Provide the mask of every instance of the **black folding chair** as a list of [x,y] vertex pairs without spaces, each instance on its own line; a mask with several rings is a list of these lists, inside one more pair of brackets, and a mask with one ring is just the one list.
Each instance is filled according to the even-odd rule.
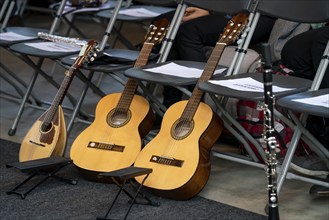
[[[22,1],[20,5],[16,0],[5,0],[1,8],[0,13],[0,19],[1,23],[0,32],[0,46],[5,49],[8,50],[12,44],[34,40],[37,38],[37,32],[45,32],[50,31],[47,29],[18,26],[12,27],[8,25],[9,19],[13,16],[21,13],[22,9],[26,3],[26,1]],[[4,98],[20,102],[24,96],[24,92],[21,87],[22,85],[25,90],[28,86],[17,74],[10,69],[7,65],[0,61],[0,67],[4,70],[0,76],[2,78],[12,85],[17,92],[20,97],[14,97],[16,95],[8,94],[4,91],[2,91],[1,97]],[[54,23],[57,22],[57,18],[55,18]],[[33,94],[33,98],[37,100],[34,95]]]
[[[104,73],[123,85],[125,85],[126,81],[125,77],[123,77],[121,71],[131,68],[134,63],[138,57],[140,52],[136,50],[119,49],[105,48],[106,42],[108,42],[109,37],[113,37],[112,36],[114,25],[117,20],[119,16],[119,12],[123,4],[123,0],[118,0],[116,5],[113,11],[103,38],[100,44],[100,52],[104,54],[110,54],[112,59],[114,59],[112,64],[111,61],[105,62],[98,62],[95,64],[88,65],[84,65],[81,69],[89,72],[87,76],[89,83],[96,72],[100,74],[101,78]],[[100,80],[95,84],[88,83],[84,87],[76,105],[67,127],[67,130],[70,131],[74,123],[77,119],[77,115],[78,111],[81,107],[84,99],[89,87],[94,88],[99,86]],[[75,55],[71,55],[61,59],[61,64],[66,66],[71,65],[73,61],[72,58]],[[172,29],[176,26],[171,25],[169,29],[165,41],[170,41],[171,38],[168,34],[172,33]],[[150,60],[154,59],[162,55],[161,54],[153,54],[150,56]],[[181,13],[181,4],[177,4],[176,13]],[[90,121],[82,120],[78,119],[78,121],[90,124]],[[160,52],[165,50],[164,48],[164,43],[160,51]],[[100,94],[101,97],[105,96],[105,93]],[[117,60],[118,62],[114,61]]]
[[[116,18],[116,24],[113,29],[114,37],[112,41],[111,46],[113,48],[118,40],[128,49],[132,50],[136,50],[136,48],[121,32],[123,26],[125,22],[132,22],[140,25],[146,30],[147,30],[149,22],[158,15],[164,13],[175,10],[177,3],[172,0],[160,0],[156,1],[142,0],[138,0],[134,2],[142,3],[142,5],[134,5],[131,0],[127,0],[123,2],[123,6],[120,10]],[[97,17],[107,20],[112,18],[113,14],[113,10],[105,10],[96,14]]]
[[[35,83],[38,75],[40,74],[50,83],[58,89],[60,85],[54,80],[52,74],[49,74],[42,70],[42,65],[45,59],[49,59],[55,62],[60,59],[69,55],[75,54],[80,51],[80,46],[75,45],[77,50],[68,50],[56,51],[44,50],[41,48],[31,46],[28,44],[33,44],[37,45],[47,42],[43,39],[37,39],[39,40],[34,40],[27,43],[25,42],[17,42],[8,44],[8,49],[19,58],[22,60],[35,71],[28,85],[25,93],[20,104],[21,104],[13,124],[9,131],[9,135],[14,135],[16,131],[19,121],[26,105]],[[51,36],[57,36],[54,30],[57,30],[61,20],[64,13],[64,10],[67,5],[67,0],[62,0],[60,4],[56,6],[58,8],[56,16],[50,31],[44,30],[39,30],[36,32],[31,33],[38,38],[38,33],[45,33]],[[94,91],[100,95],[105,95],[98,87],[91,83],[89,79],[85,75],[78,71],[77,76],[85,83],[89,85]],[[67,106],[62,106],[66,109],[70,110],[74,110],[74,108],[77,104],[77,101],[68,91],[66,95],[73,107]],[[37,101],[37,107],[40,109],[46,109],[41,106],[43,104],[50,104],[46,102]],[[91,117],[87,113],[82,110],[78,109],[79,113],[86,118]],[[55,43],[64,43],[60,39],[62,37],[57,37]],[[75,9],[70,11],[66,11],[66,16],[69,13],[73,13]],[[39,58],[36,62],[32,58]],[[103,47],[107,46],[105,41]]]
[[[245,62],[244,57],[248,50],[248,46],[258,20],[259,16],[255,16],[254,10],[257,5],[257,1],[250,1],[246,0],[236,1],[232,4],[226,1],[213,1],[209,0],[205,1],[187,1],[184,3],[194,6],[224,13],[234,14],[245,9],[250,11],[249,20],[247,27],[242,35],[241,42],[235,49],[235,52],[232,53],[232,47],[227,47],[228,53],[225,50],[219,63],[218,69],[225,67],[229,69],[215,77],[219,77],[225,74],[231,73],[235,71],[239,72],[241,67],[250,66],[250,63]],[[169,62],[165,62],[168,54],[164,53],[163,59],[159,60],[157,64],[148,65],[141,68],[135,68],[127,70],[124,74],[128,77],[134,78],[142,82],[148,82],[157,85],[166,85],[174,87],[183,92],[185,95],[190,96],[191,92],[185,87],[189,85],[196,85],[198,78],[186,78],[164,74],[156,73],[148,71],[149,68],[160,67],[172,63],[185,67],[197,68],[198,69],[203,70],[205,66],[205,63],[188,61],[176,60]],[[155,92],[144,89],[145,95],[150,99],[159,99],[155,96]],[[161,105],[157,108],[161,110],[158,114],[162,117],[167,108]],[[258,55],[255,57],[253,52],[252,56],[256,59],[251,59],[254,61],[257,59]],[[142,88],[144,83],[139,83]],[[181,20],[176,20],[179,24]],[[233,65],[235,69],[231,68]]]
[[[288,0],[284,1],[260,0],[257,10],[257,13],[276,17],[297,22],[307,23],[314,23],[328,21],[329,15],[329,1],[318,1],[316,5],[314,2],[302,0],[298,2],[298,7],[296,7],[296,1]],[[227,112],[222,102],[218,101],[217,96],[224,97],[232,97],[244,100],[258,101],[264,99],[263,92],[256,93],[258,92],[239,91],[226,86],[219,85],[213,82],[204,82],[199,84],[200,89],[210,94],[210,95],[216,104],[222,117],[230,120],[234,125],[238,124],[234,118]],[[293,178],[302,180],[316,184],[325,186],[329,186],[326,182],[299,176],[288,172],[289,165],[294,153],[302,130],[296,128],[293,123],[277,111],[275,109],[274,113],[288,125],[295,129],[295,134],[291,142],[280,170],[278,182],[278,192],[281,190],[284,178]],[[292,88],[292,90],[283,92],[274,92],[275,97],[280,100],[280,98],[297,93],[303,92],[311,88],[316,89],[321,81],[321,73],[317,73],[317,75],[313,81],[295,77],[274,75],[273,78],[273,85],[288,88]],[[223,158],[259,167],[263,167],[261,164],[253,162],[230,155],[226,155],[222,153],[216,153],[213,155]],[[219,80],[224,82],[224,80],[234,79],[235,80],[250,77],[262,83],[262,77],[255,74],[238,74],[240,75],[227,76]],[[248,138],[248,135],[245,131],[245,129],[237,127],[239,131],[244,136]],[[257,151],[264,157],[264,152],[258,143]],[[303,141],[310,138],[303,136]],[[293,6],[296,10],[290,10]],[[327,153],[325,153],[325,157],[327,157]]]

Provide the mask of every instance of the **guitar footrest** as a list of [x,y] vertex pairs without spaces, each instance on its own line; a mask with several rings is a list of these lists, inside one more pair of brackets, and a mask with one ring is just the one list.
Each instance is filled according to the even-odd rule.
[[[103,220],[107,219],[108,215],[109,215],[121,192],[123,191],[131,200],[129,201],[130,205],[125,215],[124,219],[126,219],[134,203],[135,204],[142,204],[146,205],[159,206],[159,204],[152,201],[144,194],[143,194],[141,190],[145,181],[149,175],[151,172],[152,174],[152,169],[148,168],[134,167],[129,167],[117,170],[111,172],[101,173],[97,176],[100,178],[111,178],[111,179],[120,189],[116,195],[112,203],[105,216],[106,217],[97,217],[98,220]],[[138,176],[143,176],[141,175],[145,175],[145,176],[141,184],[138,186],[134,183],[133,179]],[[135,191],[134,195],[128,191],[125,187],[126,183],[129,183]],[[147,203],[136,202],[138,195],[140,195],[146,202]]]
[[[75,185],[77,184],[77,181],[61,177],[55,174],[64,167],[72,163],[72,160],[70,159],[58,156],[53,156],[51,157],[45,158],[27,161],[10,163],[5,166],[8,168],[14,168],[18,169],[23,172],[29,174],[28,178],[27,178],[19,184],[17,185],[11,190],[7,192],[8,195],[13,194],[20,195],[22,199],[25,199],[28,194],[49,178],[52,177],[59,180]],[[19,189],[34,177],[40,175],[45,176],[33,186],[25,191],[24,193],[18,191]]]

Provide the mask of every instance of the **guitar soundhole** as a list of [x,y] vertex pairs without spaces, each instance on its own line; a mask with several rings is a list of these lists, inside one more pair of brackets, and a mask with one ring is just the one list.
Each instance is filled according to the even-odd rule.
[[42,123],[40,127],[40,132],[43,133],[47,133],[52,129],[53,125],[53,123]]
[[130,110],[126,111],[128,110],[112,109],[107,116],[107,122],[110,126],[115,128],[124,126],[124,125],[128,123],[131,118],[131,114]]
[[192,131],[194,126],[194,123],[195,122],[184,119],[180,119],[176,121],[172,127],[171,132],[173,138],[179,140],[186,138]]

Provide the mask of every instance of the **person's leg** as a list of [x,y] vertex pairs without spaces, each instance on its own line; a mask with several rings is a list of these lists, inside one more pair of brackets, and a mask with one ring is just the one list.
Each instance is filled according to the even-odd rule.
[[[320,62],[325,48],[329,38],[329,26],[318,29],[311,30],[298,35],[288,41],[284,46],[281,53],[281,57],[283,65],[290,69],[294,71],[293,75],[304,78],[313,80],[318,66]],[[329,67],[327,69],[320,88],[329,88]]]
[[177,51],[180,59],[193,61],[206,62],[207,60],[204,49],[205,46],[214,46],[219,39],[220,34],[224,29],[228,21],[224,14],[216,14],[218,13],[207,16],[200,17],[181,24],[176,37],[175,42]]
[[[204,49],[204,46],[214,46],[218,40],[221,32],[224,28],[227,23],[228,19],[222,14],[214,14],[208,16],[200,17],[181,24],[175,39],[174,43],[167,60],[185,60],[202,62],[206,62],[207,60]],[[182,92],[173,87],[169,86],[164,86],[164,97],[163,104],[167,107],[181,100],[182,96]]]
[[[223,14],[218,13],[198,18],[182,24],[179,30],[175,41],[176,41],[178,53],[180,58],[184,60],[189,60],[193,61],[206,62],[207,60],[204,50],[204,46],[214,46],[218,42],[220,35],[224,30],[228,23],[229,19]],[[276,19],[271,17],[265,16],[261,16],[256,26],[256,28],[251,40],[250,45],[257,44],[268,40],[270,34]]]
[[[315,37],[312,45],[311,52],[312,56],[312,60],[314,67],[315,73],[320,63],[326,46],[329,40],[329,26],[326,26],[326,27],[315,29]],[[328,66],[325,72],[321,83],[320,88],[329,88],[329,68]]]
[[276,20],[277,19],[272,17],[261,15],[259,19],[252,37],[250,42],[250,46],[251,46],[262,43],[263,42],[267,42],[272,31],[272,29]]
[[[292,38],[284,45],[281,55],[283,65],[284,65],[294,71],[294,76],[301,77],[313,80],[329,39],[329,27],[321,28],[307,31]],[[323,160],[313,153],[314,154],[299,157],[295,155],[290,166],[295,170],[304,174],[313,176],[322,175],[328,175],[329,170]],[[306,127],[328,150],[329,148],[328,142],[329,128],[329,123],[327,118],[309,115]],[[310,194],[315,197],[320,196],[329,196],[329,188],[317,185],[313,185],[310,190]],[[329,81],[328,77],[329,68],[327,68],[323,79],[320,88],[328,88]]]

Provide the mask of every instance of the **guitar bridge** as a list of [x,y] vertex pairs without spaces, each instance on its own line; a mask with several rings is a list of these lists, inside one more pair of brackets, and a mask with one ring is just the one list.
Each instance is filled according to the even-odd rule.
[[30,143],[38,146],[45,147],[46,147],[46,145],[32,141],[33,140],[29,140]]
[[112,151],[123,152],[125,147],[125,146],[113,144],[102,143],[94,142],[89,142],[88,147],[93,148],[95,148],[103,150],[108,150]]
[[152,155],[152,158],[151,156],[150,162],[151,162],[167,165],[179,167],[183,167],[182,166],[184,162],[183,160],[178,160],[174,158],[164,156],[160,156]]

